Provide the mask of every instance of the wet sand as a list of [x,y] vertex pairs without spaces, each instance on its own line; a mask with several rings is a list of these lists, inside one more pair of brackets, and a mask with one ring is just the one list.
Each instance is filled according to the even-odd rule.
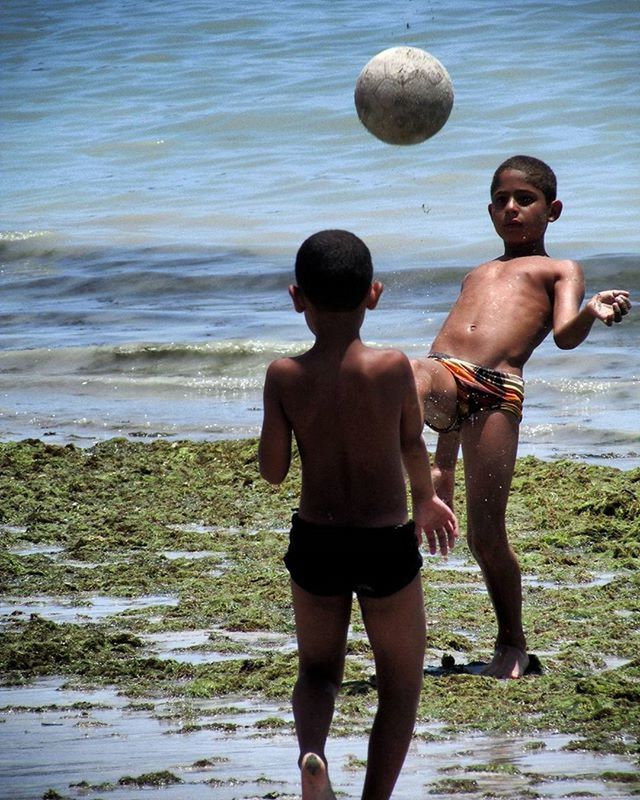
[[[83,690],[64,689],[59,679],[46,679],[22,689],[0,688],[4,722],[0,736],[0,771],[6,797],[21,800],[39,799],[50,786],[66,797],[111,797],[127,800],[148,796],[179,800],[245,800],[300,797],[294,766],[297,754],[288,705],[238,697],[195,703],[154,700],[152,712],[146,703],[132,702],[111,689]],[[415,800],[420,797],[449,798],[456,787],[467,797],[594,797],[620,800],[636,795],[640,785],[631,759],[613,755],[567,752],[571,737],[559,733],[524,737],[467,732],[458,736],[443,731],[441,723],[420,724],[394,795],[399,800]],[[365,737],[346,736],[332,740],[329,750],[334,788],[343,797],[358,798],[367,746]],[[157,785],[126,786],[126,777],[155,774],[177,782]],[[261,725],[276,718],[284,723],[282,733]],[[628,777],[630,782],[602,779],[605,774]]]
[[[286,575],[280,562],[298,477],[276,491],[257,479],[254,442],[205,444],[113,442],[90,451],[51,447],[37,441],[1,445],[0,766],[1,796],[18,800],[73,798],[128,800],[147,797],[169,800],[299,798],[296,749],[289,699],[295,668],[295,646]],[[524,572],[526,628],[543,672],[520,681],[500,682],[463,672],[460,667],[489,659],[493,620],[479,572],[462,542],[448,562],[427,558],[423,574],[429,628],[424,690],[415,738],[394,796],[398,800],[422,798],[632,798],[640,792],[638,733],[640,729],[640,630],[638,472],[520,459],[509,509],[509,523]],[[358,615],[354,613],[346,679],[338,705],[329,751],[332,780],[339,797],[358,799],[364,771],[367,733],[375,700],[371,655]]]

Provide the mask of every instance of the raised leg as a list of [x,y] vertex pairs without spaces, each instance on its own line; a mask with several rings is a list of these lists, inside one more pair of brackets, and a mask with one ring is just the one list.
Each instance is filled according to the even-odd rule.
[[408,586],[388,597],[377,599],[361,597],[360,602],[365,625],[375,658],[378,698],[378,706],[369,741],[367,767],[362,800],[389,800],[406,756],[413,732],[423,679],[426,628],[421,580],[419,574]]
[[[455,380],[449,370],[434,359],[424,358],[411,361],[419,397],[422,405],[425,423],[439,430],[445,430],[456,422],[457,414],[457,388]],[[448,433],[439,433],[438,440],[432,466],[432,478],[435,490],[439,497],[453,510],[454,504],[455,472],[459,447],[459,433],[456,431]]]
[[520,567],[508,540],[506,526],[506,509],[517,451],[518,435],[518,422],[513,415],[499,411],[486,411],[463,423],[461,434],[467,504],[467,537],[470,548],[481,568],[496,615],[498,627],[494,657],[483,674],[501,678],[517,678],[523,674],[528,664],[525,636],[522,625],[522,592]]
[[423,358],[411,361],[419,397],[423,406],[424,419],[427,424],[433,425],[435,429],[445,429],[455,422],[457,411],[457,389],[455,380],[449,370],[435,359]]

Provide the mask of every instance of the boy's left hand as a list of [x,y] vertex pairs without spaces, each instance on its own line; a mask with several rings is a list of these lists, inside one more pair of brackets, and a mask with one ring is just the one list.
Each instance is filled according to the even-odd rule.
[[446,557],[449,551],[453,549],[455,541],[459,534],[457,517],[444,501],[434,494],[430,500],[414,505],[413,513],[418,541],[422,544],[422,532],[426,535],[430,554],[435,555],[439,549],[441,555]]
[[622,319],[629,311],[631,307],[628,291],[615,289],[602,291],[595,295],[587,304],[594,317],[601,320],[605,325],[610,326],[614,323],[620,323]]

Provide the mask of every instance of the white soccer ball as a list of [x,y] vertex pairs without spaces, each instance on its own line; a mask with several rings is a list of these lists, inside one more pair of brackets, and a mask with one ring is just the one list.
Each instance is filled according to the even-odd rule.
[[445,67],[434,57],[426,51],[413,47],[393,47],[380,52],[367,63],[357,78],[354,97],[359,119],[370,132],[385,143],[400,145],[418,144],[431,137],[443,127],[451,112],[454,97],[451,79]]

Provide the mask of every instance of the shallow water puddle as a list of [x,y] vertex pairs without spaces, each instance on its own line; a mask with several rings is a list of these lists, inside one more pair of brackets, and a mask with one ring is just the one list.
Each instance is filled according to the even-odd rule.
[[156,657],[162,660],[172,660],[180,663],[195,664],[210,663],[242,657],[248,658],[250,654],[240,656],[236,653],[221,653],[217,650],[209,649],[210,645],[209,631],[202,630],[198,631],[186,631],[152,634],[143,634],[139,637],[147,644]]
[[79,622],[96,621],[112,615],[134,610],[160,606],[177,606],[179,601],[175,595],[163,594],[129,598],[92,594],[81,598],[81,602],[78,602],[78,595],[74,595],[73,600],[66,601],[58,597],[40,595],[27,598],[15,598],[4,596],[0,599],[0,625],[5,624],[9,616],[36,614],[46,619],[57,622]]
[[[289,705],[233,696],[209,701],[131,702],[111,689],[84,691],[63,688],[62,680],[50,679],[25,687],[0,687],[0,784],[13,800],[35,800],[51,788],[68,797],[110,796],[114,800],[138,800],[149,797],[165,800],[246,800],[271,796],[281,799],[299,797],[296,766],[297,752]],[[633,765],[619,757],[562,751],[570,737],[553,734],[534,741],[524,738],[479,735],[448,738],[441,723],[420,726],[411,748],[393,800],[415,800],[426,797],[442,800],[461,795],[450,790],[457,780],[466,797],[498,796],[510,797],[534,791],[544,797],[593,796],[609,800],[628,800],[630,785],[599,780],[601,772],[633,772]],[[328,750],[334,786],[345,798],[358,798],[364,772],[358,762],[366,757],[365,737],[332,738]],[[120,778],[163,771],[169,772],[182,783],[154,788],[118,785]],[[274,730],[273,719],[281,719],[282,731]]]
[[610,572],[603,572],[605,573],[596,574],[583,582],[569,582],[557,580],[547,580],[534,575],[523,575],[522,580],[523,584],[531,587],[560,590],[576,589],[581,590],[599,587],[607,585],[614,581],[618,573]]
[[[231,631],[213,625],[210,629],[177,631],[147,634],[140,634],[141,638],[157,658],[164,660],[170,659],[180,663],[196,664],[211,663],[229,660],[250,659],[261,653],[290,652],[296,649],[296,641],[293,635],[261,631],[257,632],[247,632]],[[232,645],[227,652],[224,645]]]
[[11,547],[7,549],[7,552],[12,555],[26,556],[35,555],[53,555],[64,551],[64,547],[55,545],[46,544],[40,545],[30,544],[28,545]]
[[[152,712],[143,704],[129,706],[128,701],[111,690],[83,691],[64,689],[61,680],[40,681],[31,687],[0,688],[1,725],[0,730],[0,784],[13,800],[33,800],[52,787],[64,795],[82,796],[78,790],[69,789],[70,785],[85,781],[94,786],[107,782],[116,785],[112,796],[121,799],[145,796],[146,791],[138,788],[116,786],[120,778],[168,770],[188,785],[153,789],[153,796],[176,798],[223,797],[216,788],[214,796],[208,781],[214,780],[229,784],[230,797],[238,796],[238,781],[250,780],[255,786],[258,778],[267,774],[273,755],[271,738],[262,745],[251,740],[261,732],[253,726],[261,720],[278,715],[284,719],[291,717],[287,711],[274,704],[234,698],[185,704],[159,703]],[[284,745],[287,755],[275,758],[282,763],[283,776],[295,762],[293,737],[287,736]],[[203,727],[199,730],[192,725],[188,734],[176,735],[186,724],[197,720]],[[217,707],[228,710],[223,716],[210,715]],[[193,767],[196,761],[208,761],[211,766]]]

